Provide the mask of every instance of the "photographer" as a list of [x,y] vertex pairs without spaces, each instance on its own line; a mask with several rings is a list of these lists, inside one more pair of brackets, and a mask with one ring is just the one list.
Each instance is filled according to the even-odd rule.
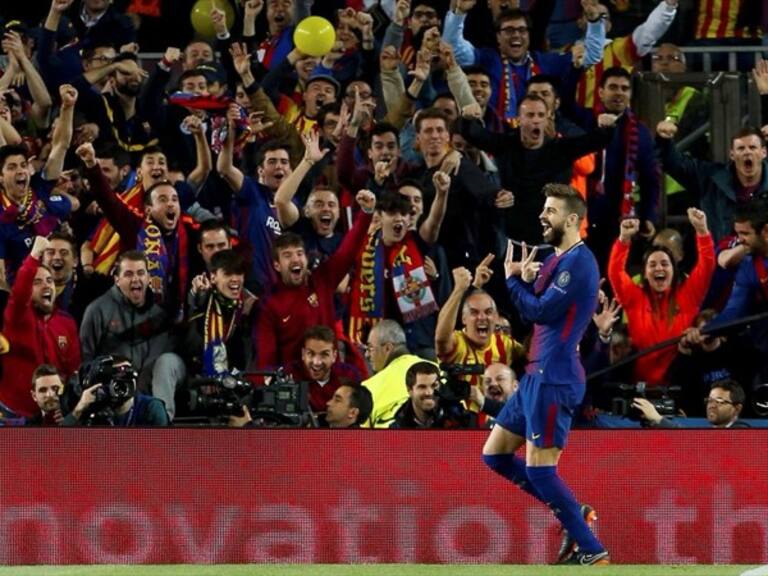
[[436,417],[438,402],[436,394],[440,386],[440,369],[431,362],[418,362],[410,367],[406,373],[406,386],[408,394],[408,399],[396,412],[394,420],[390,428],[395,429],[422,429],[439,427]]
[[408,399],[396,412],[391,429],[412,429],[472,427],[476,424],[475,415],[464,410],[458,399],[453,399],[451,390],[446,390],[441,395],[442,374],[439,368],[430,362],[423,361],[412,365],[406,373],[405,381],[408,394]]
[[128,358],[131,364],[140,374],[141,390],[151,389],[154,396],[162,400],[173,418],[175,410],[174,397],[176,387],[186,378],[186,368],[181,358],[174,351],[174,339],[170,332],[171,321],[166,308],[155,302],[155,296],[150,288],[151,277],[149,261],[144,253],[132,249],[119,254],[113,269],[114,286],[87,307],[80,329],[84,361],[89,361],[104,355],[113,355]]
[[[704,401],[706,408],[706,416],[709,423],[715,428],[750,428],[749,424],[739,419],[745,399],[745,392],[738,383],[732,380],[724,380],[713,383],[709,395]],[[642,417],[651,427],[662,428],[680,428],[684,427],[678,420],[661,416],[651,402],[644,398],[635,398],[632,406],[641,412]]]
[[86,425],[100,425],[125,427],[144,426],[169,426],[170,420],[161,400],[137,392],[136,386],[138,375],[127,358],[114,355],[96,358],[89,364],[84,365],[81,369],[79,385],[82,389],[82,394],[73,411],[63,419],[62,426]]

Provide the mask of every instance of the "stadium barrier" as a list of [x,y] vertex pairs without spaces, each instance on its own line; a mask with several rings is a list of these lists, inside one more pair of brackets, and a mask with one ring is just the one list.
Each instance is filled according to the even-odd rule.
[[[486,432],[262,430],[230,430],[0,429],[3,465],[0,474],[0,564],[179,563],[546,563],[555,556],[559,540],[556,521],[548,510],[484,467],[479,456]],[[768,563],[768,432],[757,430],[641,431],[574,431],[559,469],[579,498],[593,505],[599,514],[596,529],[617,563]]]

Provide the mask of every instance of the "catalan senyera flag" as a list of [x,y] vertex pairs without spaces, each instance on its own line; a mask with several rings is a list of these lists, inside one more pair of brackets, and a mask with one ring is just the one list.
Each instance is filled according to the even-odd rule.
[[698,0],[698,13],[695,32],[695,39],[755,38],[759,37],[759,22],[754,22],[755,26],[750,28],[737,25],[740,11],[747,2],[760,2],[765,0]]
[[[94,252],[94,271],[108,276],[121,250],[120,236],[104,217],[102,219],[91,236],[91,246]],[[129,189],[118,195],[119,199],[138,214],[142,215],[143,195],[143,185],[139,182]]]

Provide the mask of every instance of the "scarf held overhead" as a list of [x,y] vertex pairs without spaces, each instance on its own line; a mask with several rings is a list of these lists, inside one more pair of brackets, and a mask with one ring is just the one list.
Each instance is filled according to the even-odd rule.
[[354,278],[351,291],[350,330],[350,338],[355,342],[361,342],[364,328],[375,324],[385,317],[386,281],[390,278],[398,307],[405,323],[410,323],[436,312],[438,308],[426,274],[422,255],[412,235],[409,233],[404,240],[390,248],[388,254],[381,237],[381,231],[377,231],[369,236],[361,255],[358,270]]

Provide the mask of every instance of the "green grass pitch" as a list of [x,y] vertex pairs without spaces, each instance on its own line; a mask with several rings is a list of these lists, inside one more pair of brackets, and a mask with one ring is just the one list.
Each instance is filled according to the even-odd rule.
[[26,566],[0,567],[0,576],[202,576],[563,576],[575,574],[594,574],[602,576],[737,576],[754,567],[750,566],[702,565],[669,566],[655,565],[617,565],[593,567],[560,567],[541,565],[446,565],[387,564],[381,565],[165,565],[143,566]]

